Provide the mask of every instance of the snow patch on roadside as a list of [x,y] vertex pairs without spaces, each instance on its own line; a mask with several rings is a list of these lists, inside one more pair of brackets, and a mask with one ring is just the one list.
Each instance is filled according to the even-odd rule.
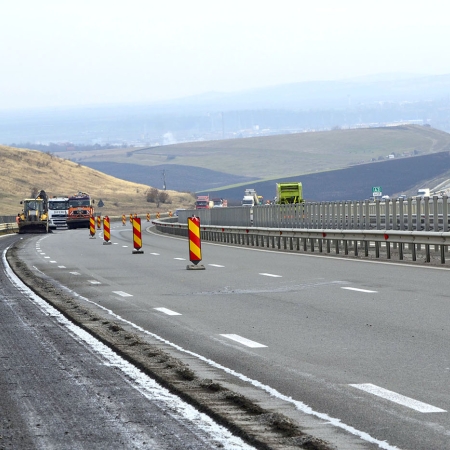
[[68,320],[58,311],[28,288],[13,272],[6,259],[6,249],[3,253],[2,258],[5,273],[11,282],[21,293],[27,297],[46,314],[54,318],[71,333],[74,338],[82,343],[87,344],[95,353],[99,355],[105,365],[116,367],[126,375],[128,382],[144,396],[151,401],[157,402],[166,408],[171,416],[182,421],[189,421],[205,434],[214,443],[220,442],[225,449],[236,450],[250,450],[254,449],[239,438],[235,436],[225,428],[218,424],[205,414],[198,411],[193,407],[168,391],[140,370],[119,356],[115,352],[88,333]]

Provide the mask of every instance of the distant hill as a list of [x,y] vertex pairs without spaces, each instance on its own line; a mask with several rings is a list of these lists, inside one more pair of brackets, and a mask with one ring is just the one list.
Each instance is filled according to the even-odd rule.
[[141,214],[158,210],[162,212],[179,207],[187,207],[193,204],[193,199],[190,195],[167,190],[173,204],[162,205],[158,209],[154,203],[146,202],[146,193],[150,186],[122,180],[81,165],[77,163],[63,159],[53,155],[33,150],[22,149],[0,146],[0,164],[3,169],[0,173],[0,183],[2,187],[2,198],[0,210],[0,215],[16,215],[21,209],[20,201],[30,196],[33,188],[44,189],[49,196],[70,195],[82,191],[90,193],[97,202],[101,199],[105,206],[98,209],[102,214],[117,215],[135,213]]
[[428,187],[432,188],[445,178],[450,178],[450,152],[442,152],[434,154],[409,158],[395,159],[369,164],[359,165],[344,169],[311,174],[301,175],[293,177],[281,177],[274,180],[250,183],[237,187],[214,191],[214,195],[234,201],[241,200],[246,187],[253,188],[266,199],[273,200],[276,188],[276,182],[285,182],[289,181],[302,182],[304,198],[310,201],[332,201],[361,200],[368,199],[372,194],[372,187],[380,186],[384,194],[392,196],[401,194],[414,195],[419,187]]
[[165,170],[167,186],[176,190],[192,192],[232,188],[236,184],[246,184],[258,181],[304,177],[313,174],[386,160],[390,154],[401,164],[420,155],[431,155],[438,152],[450,151],[450,134],[429,127],[408,125],[403,126],[302,133],[229,140],[196,142],[138,149],[120,149],[65,152],[61,155],[120,178],[138,182],[148,182],[162,188],[162,174]]

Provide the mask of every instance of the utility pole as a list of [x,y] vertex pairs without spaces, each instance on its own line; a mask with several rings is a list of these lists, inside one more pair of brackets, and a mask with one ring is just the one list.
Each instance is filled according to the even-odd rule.
[[166,183],[165,174],[165,170],[162,171],[163,177],[163,189],[165,192],[166,188]]

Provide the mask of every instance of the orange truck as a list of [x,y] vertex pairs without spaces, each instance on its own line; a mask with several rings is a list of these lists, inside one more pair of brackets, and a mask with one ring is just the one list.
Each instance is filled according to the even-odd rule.
[[88,193],[78,192],[78,194],[68,197],[68,206],[67,225],[68,229],[81,228],[89,228],[90,222],[90,217],[94,215],[94,211],[93,200]]

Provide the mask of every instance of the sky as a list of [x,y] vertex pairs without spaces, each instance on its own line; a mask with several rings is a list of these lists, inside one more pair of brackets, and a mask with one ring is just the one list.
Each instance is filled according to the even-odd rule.
[[450,37],[446,0],[379,0],[370,2],[359,0],[188,0],[0,0],[0,110],[64,106],[131,103],[147,103],[211,92],[232,92],[287,83],[318,80],[336,80],[377,74],[396,73],[435,75],[450,73],[450,59],[447,54]]

